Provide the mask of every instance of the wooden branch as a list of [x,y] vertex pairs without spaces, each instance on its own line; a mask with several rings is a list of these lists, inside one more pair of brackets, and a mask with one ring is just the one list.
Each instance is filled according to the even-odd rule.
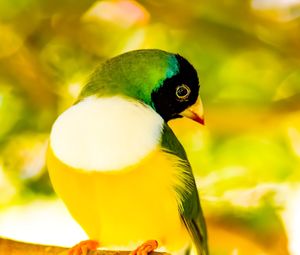
[[[0,238],[0,254],[11,255],[63,255],[67,255],[67,252],[68,248],[59,247],[55,246],[50,246],[37,244],[27,243],[11,240],[10,239]],[[95,251],[91,251],[87,254],[89,255],[128,255],[130,251],[124,251],[99,250]],[[153,255],[167,255],[167,253],[155,252],[154,252],[150,254]]]

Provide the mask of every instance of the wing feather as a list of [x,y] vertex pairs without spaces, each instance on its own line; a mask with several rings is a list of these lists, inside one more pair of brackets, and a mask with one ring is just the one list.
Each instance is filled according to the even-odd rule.
[[180,171],[178,178],[182,178],[184,183],[184,187],[181,186],[175,187],[175,189],[180,199],[180,203],[178,207],[182,220],[188,231],[195,246],[198,255],[209,255],[208,247],[207,242],[207,234],[205,221],[201,207],[198,193],[195,181],[189,161],[188,161],[186,153],[183,147],[173,132],[167,124],[164,125],[162,140],[161,144],[164,150],[168,153],[170,153],[180,158],[180,163],[179,167]]

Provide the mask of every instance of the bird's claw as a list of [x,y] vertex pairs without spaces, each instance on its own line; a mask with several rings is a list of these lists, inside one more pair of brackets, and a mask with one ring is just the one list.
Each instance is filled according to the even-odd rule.
[[94,240],[85,240],[87,241],[83,241],[75,245],[75,246],[68,250],[67,254],[70,255],[87,255],[90,250],[96,250],[99,246],[99,242]]
[[155,250],[158,246],[158,242],[155,240],[149,240],[147,241],[135,249],[136,250],[131,251],[129,255],[147,255]]

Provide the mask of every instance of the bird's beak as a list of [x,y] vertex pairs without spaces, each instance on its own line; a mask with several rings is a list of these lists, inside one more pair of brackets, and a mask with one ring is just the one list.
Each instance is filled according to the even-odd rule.
[[181,111],[180,115],[191,119],[203,125],[204,125],[204,120],[203,107],[202,102],[200,97],[198,97],[197,101],[191,106],[182,112]]

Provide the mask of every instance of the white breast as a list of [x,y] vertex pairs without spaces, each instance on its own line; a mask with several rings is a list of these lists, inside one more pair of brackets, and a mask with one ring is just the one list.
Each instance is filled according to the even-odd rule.
[[161,133],[163,125],[163,119],[151,108],[139,102],[119,97],[112,97],[104,98],[90,97],[73,106],[60,115],[52,127],[50,138],[50,145],[56,157],[66,164],[73,167],[83,169],[87,171],[111,171],[118,170],[136,163],[146,156],[158,146],[161,137]]

